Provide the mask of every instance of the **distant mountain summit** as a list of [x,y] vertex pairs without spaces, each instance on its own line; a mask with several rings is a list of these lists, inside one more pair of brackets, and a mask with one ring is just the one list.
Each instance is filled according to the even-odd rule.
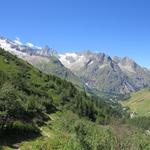
[[113,58],[114,60],[121,69],[123,73],[125,73],[130,79],[136,87],[138,89],[145,87],[149,87],[150,85],[150,70],[144,67],[142,67],[136,63],[136,62],[129,58],[128,57],[120,58],[119,61],[116,61],[115,57]]
[[0,47],[5,49],[6,50],[7,50],[15,54],[18,54],[18,56],[20,51],[21,52],[20,55],[23,55],[23,53],[26,54],[33,55],[41,56],[45,57],[49,57],[57,54],[57,52],[53,49],[48,47],[47,45],[42,48],[40,47],[34,46],[30,44],[26,45],[21,43],[22,42],[16,41],[18,40],[13,41],[3,37],[0,37]]
[[97,89],[97,90],[110,93],[123,93],[121,94],[132,92],[144,87],[150,86],[150,71],[147,69],[142,67],[135,62],[131,59],[127,57],[122,58],[115,56],[117,57],[112,58],[109,56],[103,53],[94,53],[87,51],[88,52],[78,53],[67,53],[62,55],[58,55],[60,56],[60,61],[68,68],[78,76],[91,88]]
[[130,73],[136,73],[136,69],[141,66],[138,65],[138,64],[131,59],[127,57],[121,58],[120,58],[116,56],[112,59],[120,66],[120,67],[122,70],[122,71]]
[[50,48],[46,45],[47,46],[45,46],[42,48],[37,50],[35,54],[42,56],[48,57],[52,56],[56,56],[57,54],[57,53],[54,49]]
[[27,61],[31,64],[38,68],[42,71],[46,73],[51,73],[58,76],[66,79],[72,82],[82,88],[84,87],[93,91],[102,92],[112,94],[123,94],[128,93],[139,90],[144,87],[150,87],[150,70],[142,67],[135,62],[131,59],[127,57],[121,58],[116,56],[112,58],[104,53],[94,53],[88,50],[83,52],[77,53],[71,53],[59,54],[53,49],[46,46],[42,48],[34,45],[30,43],[25,45],[20,42],[16,40],[12,41],[3,37],[0,37],[0,47],[23,59]]

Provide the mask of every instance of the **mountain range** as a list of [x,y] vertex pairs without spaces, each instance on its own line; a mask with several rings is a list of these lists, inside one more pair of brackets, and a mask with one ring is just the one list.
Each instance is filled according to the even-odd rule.
[[121,58],[116,56],[112,58],[109,56],[103,53],[93,53],[89,51],[85,51],[87,52],[77,53],[68,53],[61,55],[60,56],[60,60],[64,65],[64,66],[68,68],[78,76],[82,79],[83,82],[91,88],[93,89],[93,88],[104,92],[113,93],[120,93],[125,94],[123,93],[128,93],[139,90],[140,88],[147,87],[150,85],[150,70],[147,69],[142,67],[136,63],[136,62],[131,59],[127,57]]
[[131,59],[127,57],[122,58],[115,56],[116,57],[111,57],[104,53],[94,53],[88,50],[83,52],[73,53],[58,54],[55,50],[47,46],[43,47],[43,48],[31,45],[26,45],[16,41],[13,41],[3,37],[0,37],[0,47],[25,60],[37,68],[46,73],[51,73],[72,82],[79,88],[94,91],[98,93],[117,94],[124,94],[139,90],[139,89],[150,86],[150,70],[141,66]]

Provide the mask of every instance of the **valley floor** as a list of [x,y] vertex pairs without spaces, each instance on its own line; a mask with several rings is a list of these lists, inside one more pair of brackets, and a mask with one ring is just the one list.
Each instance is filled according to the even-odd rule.
[[128,100],[123,102],[123,105],[130,108],[132,112],[134,112],[139,116],[150,116],[150,89],[143,89],[139,91],[131,94],[131,98]]

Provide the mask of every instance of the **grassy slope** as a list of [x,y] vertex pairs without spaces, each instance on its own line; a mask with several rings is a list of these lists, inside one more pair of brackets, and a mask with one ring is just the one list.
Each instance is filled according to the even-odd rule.
[[139,116],[150,116],[150,90],[148,89],[143,89],[139,91],[131,94],[131,98],[128,100],[123,102],[123,105],[129,107],[131,110],[132,111],[136,112],[138,115]]
[[[69,111],[65,111],[67,112],[58,112],[54,114],[51,114],[50,116],[52,120],[48,122],[45,126],[41,128],[42,134],[43,136],[34,140],[30,141],[23,142],[19,144],[20,150],[38,150],[42,149],[49,150],[82,150],[87,149],[92,150],[99,150],[101,149],[106,150],[110,149],[114,150],[121,149],[119,150],[126,149],[130,149],[134,150],[141,149],[148,149],[150,148],[150,144],[149,142],[150,138],[144,134],[142,134],[139,130],[134,127],[132,128],[131,126],[125,125],[117,125],[115,124],[107,126],[102,126],[87,120],[83,118],[80,118],[75,114]],[[78,137],[78,135],[76,131],[77,128],[81,128],[81,126],[83,130],[79,129],[79,134],[83,137]],[[86,148],[85,147],[88,145],[88,147]]]

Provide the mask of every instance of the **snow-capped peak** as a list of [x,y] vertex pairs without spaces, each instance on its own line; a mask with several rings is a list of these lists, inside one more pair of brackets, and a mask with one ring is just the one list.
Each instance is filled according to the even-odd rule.
[[14,41],[7,39],[3,37],[0,37],[0,47],[18,56],[29,55],[34,55],[46,57],[49,57],[53,55],[57,55],[56,51],[54,49],[50,48],[48,46],[42,47],[44,48],[35,45],[30,42],[28,42],[25,44],[19,40],[21,39],[17,37]]
[[17,45],[21,45],[20,44],[16,44],[18,43],[12,41],[5,38],[0,38],[0,47],[6,50],[6,51],[10,51],[9,52],[18,56],[21,56],[26,55],[26,54],[18,50],[17,49]]
[[87,57],[86,59],[85,55],[77,53],[64,53],[66,54],[61,54],[59,55],[59,59],[63,64],[65,66],[70,69],[75,68],[79,69],[79,68],[83,67],[86,62],[87,62]]
[[16,37],[16,40],[15,38],[14,42],[19,45],[23,45],[21,41],[20,42],[20,38]]

